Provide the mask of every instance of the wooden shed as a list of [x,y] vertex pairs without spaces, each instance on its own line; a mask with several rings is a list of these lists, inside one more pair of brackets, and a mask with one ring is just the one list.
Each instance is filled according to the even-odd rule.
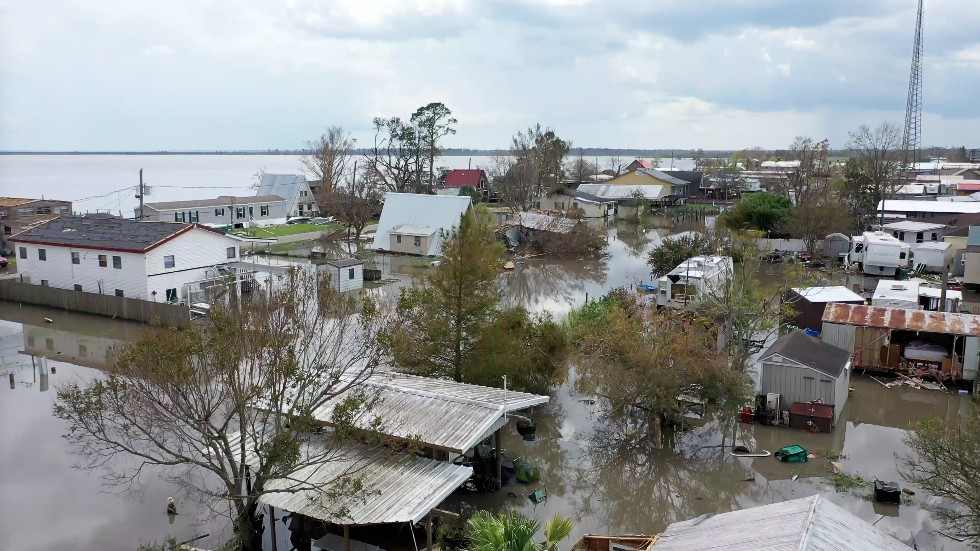
[[760,356],[762,394],[779,393],[781,404],[818,402],[833,406],[833,424],[835,425],[847,400],[850,368],[850,353],[823,342],[800,331],[794,331],[781,337]]
[[800,329],[810,329],[820,332],[822,328],[822,320],[827,303],[865,304],[864,298],[844,286],[825,286],[821,287],[793,288],[788,291],[784,299],[795,312],[791,323]]

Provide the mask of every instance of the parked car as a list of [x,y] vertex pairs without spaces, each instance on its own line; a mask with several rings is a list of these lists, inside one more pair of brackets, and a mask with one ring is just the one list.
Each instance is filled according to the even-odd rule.
[[5,256],[0,256],[0,268],[6,268],[8,265],[8,260]]
[[324,225],[330,224],[336,221],[333,216],[328,216],[326,217],[320,217],[312,218],[309,222],[313,224]]
[[289,224],[305,224],[311,221],[310,217],[301,216],[297,216],[289,219],[286,223]]

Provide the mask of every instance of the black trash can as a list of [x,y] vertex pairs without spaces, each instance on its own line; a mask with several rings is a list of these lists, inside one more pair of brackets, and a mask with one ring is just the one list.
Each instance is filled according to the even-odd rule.
[[900,504],[901,500],[901,491],[900,487],[897,483],[875,480],[874,485],[874,493],[875,501],[882,503],[896,504]]

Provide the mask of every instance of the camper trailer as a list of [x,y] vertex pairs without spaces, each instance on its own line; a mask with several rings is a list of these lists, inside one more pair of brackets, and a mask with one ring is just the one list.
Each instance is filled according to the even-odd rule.
[[690,258],[663,276],[659,278],[657,288],[657,307],[667,307],[680,308],[699,303],[707,292],[721,289],[723,285],[729,281],[733,273],[733,263],[731,257],[717,256],[700,256]]
[[869,275],[876,275],[893,276],[898,275],[899,270],[908,267],[910,259],[911,246],[890,235],[880,231],[866,232],[862,235],[853,237],[851,250],[849,254],[848,263],[857,263],[858,269]]
[[946,312],[958,312],[960,303],[962,299],[962,291],[947,288],[945,295],[945,306],[942,302],[942,289],[922,279],[913,278],[908,280],[901,281],[885,279],[879,280],[873,295],[871,305],[873,306],[914,310],[920,310]]

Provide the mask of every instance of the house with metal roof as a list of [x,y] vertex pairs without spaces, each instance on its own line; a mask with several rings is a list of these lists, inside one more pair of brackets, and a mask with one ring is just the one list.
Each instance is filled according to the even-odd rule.
[[708,515],[670,524],[653,545],[650,551],[702,551],[715,549],[729,551],[850,551],[912,551],[910,547],[895,539],[865,520],[832,503],[820,494],[803,498],[719,514]]
[[404,193],[387,193],[382,212],[376,231],[373,246],[374,250],[424,256],[439,256],[444,235],[459,225],[461,217],[470,209],[471,199],[467,196],[432,195]]
[[16,249],[18,268],[22,281],[33,284],[85,292],[129,297],[158,302],[190,302],[203,281],[222,279],[224,266],[239,259],[239,239],[197,224],[166,222],[143,222],[101,214],[80,216],[62,216],[17,234],[11,239]]
[[562,215],[573,216],[580,218],[605,218],[616,213],[617,200],[612,198],[604,198],[581,189],[562,188],[558,190],[551,191],[536,201],[534,207],[539,210],[558,213]]
[[929,241],[941,241],[946,228],[946,224],[940,224],[907,220],[902,220],[882,225],[882,229],[891,234],[900,241],[912,244],[922,243]]
[[289,218],[302,216],[313,217],[319,216],[320,209],[305,176],[300,174],[267,174],[262,174],[260,182],[256,191],[256,197],[278,196],[283,198],[285,202],[285,216]]
[[845,304],[829,304],[824,313],[821,337],[823,341],[851,354],[853,367],[871,371],[918,373],[949,381],[975,381],[980,361],[980,316],[969,314]]
[[607,181],[606,184],[616,186],[658,185],[664,187],[664,196],[683,196],[688,194],[689,182],[676,177],[651,167],[644,167],[617,176]]
[[819,402],[833,408],[833,425],[838,420],[848,397],[848,387],[850,371],[850,353],[821,341],[797,329],[776,340],[760,357],[761,394],[778,394],[782,410],[789,410],[793,404]]
[[147,203],[143,205],[142,216],[138,206],[135,210],[135,218],[144,221],[168,221],[186,223],[196,223],[214,227],[244,227],[261,226],[285,223],[287,219],[286,200],[278,195],[266,196],[220,196],[216,198],[178,201]]

